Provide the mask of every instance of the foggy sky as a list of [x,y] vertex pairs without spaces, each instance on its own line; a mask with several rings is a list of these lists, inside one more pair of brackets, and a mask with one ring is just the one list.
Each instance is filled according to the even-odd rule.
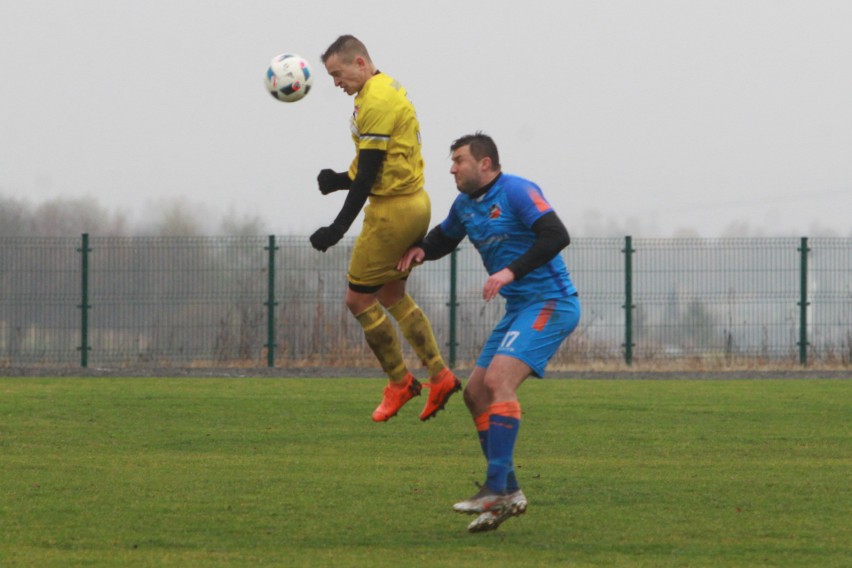
[[[456,192],[449,172],[448,146],[457,136],[482,129],[496,138],[505,170],[537,181],[574,236],[615,229],[638,236],[852,236],[852,2],[841,0],[576,1],[519,3],[500,0],[401,2],[388,0],[287,2],[202,0],[30,0],[0,4],[0,196],[33,201],[86,196],[131,218],[178,199],[205,216],[257,216],[278,234],[307,234],[333,220],[345,195],[320,196],[315,179],[320,168],[346,169],[354,153],[347,126],[353,100],[334,87],[318,56],[339,34],[353,33],[366,43],[377,66],[407,87],[421,122],[428,189],[433,201],[433,224],[443,219]],[[316,76],[310,96],[294,105],[277,102],[264,89],[263,78],[269,58],[281,52],[296,52],[310,61]]]

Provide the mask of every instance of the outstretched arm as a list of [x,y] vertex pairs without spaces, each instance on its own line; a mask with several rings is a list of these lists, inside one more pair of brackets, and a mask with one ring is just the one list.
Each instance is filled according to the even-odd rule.
[[398,263],[397,269],[401,271],[408,270],[412,265],[421,263],[425,260],[436,260],[455,250],[463,238],[453,239],[447,236],[439,225],[432,228],[423,240],[413,245],[403,256]]

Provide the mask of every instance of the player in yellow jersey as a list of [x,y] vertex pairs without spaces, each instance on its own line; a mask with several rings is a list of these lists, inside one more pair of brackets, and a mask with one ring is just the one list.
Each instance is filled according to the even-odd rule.
[[349,190],[343,207],[331,225],[319,229],[309,238],[313,248],[324,252],[339,241],[363,208],[365,212],[362,231],[357,238],[349,265],[346,304],[362,327],[367,341],[389,378],[382,401],[372,415],[374,421],[381,422],[393,417],[406,402],[420,393],[421,385],[405,365],[397,335],[388,313],[396,320],[402,333],[430,373],[429,397],[419,419],[426,421],[442,409],[452,394],[460,390],[460,382],[446,366],[438,348],[429,320],[406,291],[406,281],[410,270],[397,271],[397,262],[410,246],[423,238],[429,226],[431,210],[429,198],[425,190],[419,126],[415,111],[404,88],[396,81],[376,69],[363,43],[352,35],[342,35],[320,56],[335,85],[356,100],[350,126],[357,153],[346,173],[324,168],[318,175],[319,189],[324,195],[343,188]]

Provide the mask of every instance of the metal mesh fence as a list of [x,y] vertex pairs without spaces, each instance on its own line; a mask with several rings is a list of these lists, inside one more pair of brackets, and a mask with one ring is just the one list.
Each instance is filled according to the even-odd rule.
[[563,254],[572,278],[579,292],[582,312],[580,324],[566,344],[552,361],[554,365],[583,362],[620,360],[623,356],[625,332],[624,324],[625,284],[624,239],[614,238],[580,238],[573,241]]
[[91,240],[89,302],[91,306],[89,325],[90,360],[95,364],[121,364],[224,363],[241,360],[254,361],[265,338],[265,307],[262,302],[265,297],[265,239],[259,238],[123,238],[95,239]]
[[635,252],[636,325],[634,338],[639,349],[638,359],[686,356],[719,359],[729,362],[745,357],[766,360],[788,359],[793,363],[798,356],[797,338],[800,258],[797,239],[775,239],[758,242],[750,239],[691,240],[640,240],[634,242]]
[[[315,252],[303,237],[93,238],[88,240],[88,251],[78,238],[0,238],[0,366],[64,365],[157,366],[266,366],[322,366],[377,367],[357,323],[344,305],[347,265],[354,239],[346,239],[323,255]],[[700,361],[718,363],[799,363],[804,351],[808,363],[848,366],[852,363],[852,239],[810,239],[802,252],[803,239],[634,239],[629,252],[623,238],[580,238],[563,253],[580,294],[583,316],[579,327],[552,361],[554,367],[624,361],[626,345],[631,344],[634,361]],[[469,367],[504,310],[500,300],[484,303],[480,295],[486,276],[477,252],[465,241],[456,254],[416,269],[409,280],[409,291],[430,318],[440,347],[456,366]],[[417,364],[412,352],[404,347],[410,364]]]
[[79,240],[52,238],[2,238],[0,242],[0,363],[63,362],[80,361],[77,349],[79,344],[81,284]]
[[830,364],[852,365],[852,243],[847,239],[815,239],[810,242],[807,290],[808,327],[806,331],[810,343],[811,357],[815,360]]

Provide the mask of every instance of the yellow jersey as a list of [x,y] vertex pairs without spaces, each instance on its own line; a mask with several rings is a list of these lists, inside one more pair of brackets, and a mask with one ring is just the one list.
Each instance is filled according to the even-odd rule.
[[354,99],[355,106],[351,121],[352,137],[356,147],[356,155],[349,169],[349,176],[354,180],[358,165],[358,152],[362,149],[373,149],[386,151],[386,156],[377,180],[369,193],[373,196],[392,196],[412,194],[424,188],[424,164],[421,154],[421,142],[419,124],[414,107],[407,96],[407,92],[397,81],[382,73],[377,73],[368,80]]

